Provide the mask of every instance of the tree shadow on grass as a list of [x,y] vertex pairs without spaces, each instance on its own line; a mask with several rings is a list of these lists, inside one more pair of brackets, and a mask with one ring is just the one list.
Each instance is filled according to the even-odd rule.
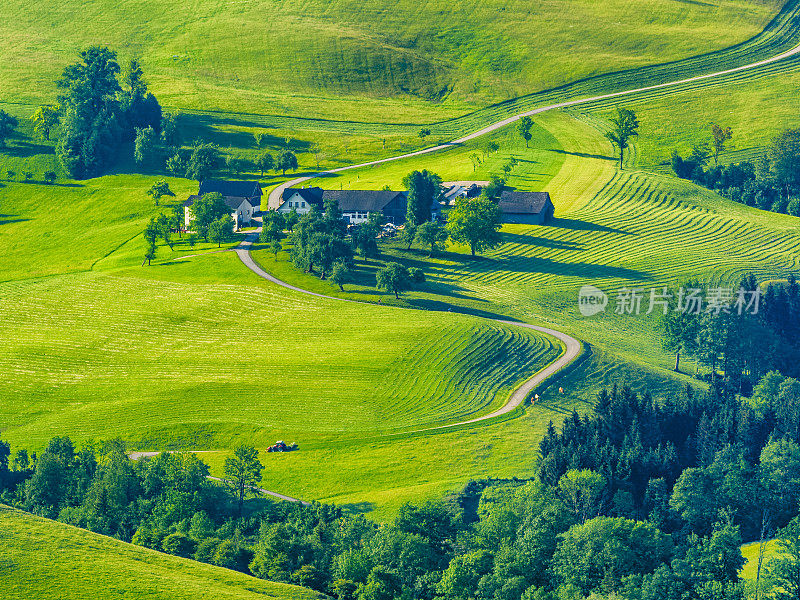
[[589,279],[598,279],[615,278],[639,281],[650,281],[654,278],[648,273],[643,271],[610,265],[585,262],[561,262],[539,257],[523,257],[516,255],[509,258],[496,258],[496,270],[513,273],[529,273],[548,274]]
[[38,155],[47,154],[55,154],[55,150],[54,146],[43,144],[33,143],[25,141],[17,141],[12,145],[8,145],[7,147],[0,149],[5,155],[21,158],[27,158]]
[[[203,114],[182,114],[180,118],[185,129],[190,132],[190,137],[213,142],[224,148],[234,148],[256,152],[265,151],[275,152],[277,148],[286,148],[286,137],[278,136],[263,131],[269,126],[261,123]],[[252,132],[244,131],[233,131],[220,129],[221,126],[229,126],[254,129],[265,133],[263,149],[257,146]],[[291,138],[287,149],[295,152],[308,152],[311,146],[310,142]]]
[[352,515],[365,514],[374,511],[375,507],[373,503],[365,501],[360,502],[339,505],[339,509],[340,507],[344,513]]
[[5,225],[17,223],[30,221],[30,218],[11,218],[15,215],[6,215],[0,214],[0,226]]
[[618,158],[602,155],[568,151],[561,149],[549,149],[549,151],[560,154],[569,155],[584,158],[589,158],[612,161],[618,161]]
[[545,226],[582,231],[594,231],[632,235],[636,235],[632,232],[610,227],[596,223],[582,220],[558,217],[553,217]]
[[507,233],[503,232],[504,243],[513,243],[521,245],[529,245],[544,248],[562,250],[571,250],[578,251],[587,249],[584,245],[576,242],[557,240],[536,236],[523,234]]

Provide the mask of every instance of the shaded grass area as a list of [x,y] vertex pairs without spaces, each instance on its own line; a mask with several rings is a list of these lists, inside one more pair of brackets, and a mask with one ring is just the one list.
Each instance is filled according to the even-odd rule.
[[252,599],[267,596],[282,600],[308,600],[322,597],[318,593],[301,587],[256,579],[234,571],[164,554],[60,523],[38,517],[0,505],[0,583],[3,589],[3,597],[10,600],[37,598],[98,598],[119,599],[137,597],[177,600],[201,597],[216,600]]

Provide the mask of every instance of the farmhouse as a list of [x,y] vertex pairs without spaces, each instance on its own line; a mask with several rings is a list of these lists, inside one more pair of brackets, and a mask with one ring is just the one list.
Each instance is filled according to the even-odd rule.
[[554,208],[548,192],[524,192],[505,190],[501,194],[498,203],[502,213],[502,219],[504,223],[514,223],[543,225],[554,215]]
[[222,195],[225,202],[231,210],[235,229],[249,223],[256,214],[260,211],[263,192],[259,182],[249,181],[206,180],[200,183],[198,194],[190,196],[184,204],[185,223],[188,228],[191,220],[191,207],[194,201],[208,193],[218,192]]
[[277,209],[278,212],[286,213],[294,210],[299,214],[304,214],[308,212],[315,206],[322,211],[323,204],[323,190],[318,187],[304,187],[300,188],[285,188],[282,194],[282,200]]
[[[323,211],[326,200],[337,200],[344,219],[348,224],[358,224],[367,221],[371,213],[380,213],[389,224],[400,225],[404,223],[407,209],[407,193],[400,191],[378,190],[326,190],[317,187],[287,188],[283,193],[283,200],[279,207],[278,212],[289,212],[294,210],[301,214],[305,214],[314,206]],[[432,218],[438,221],[441,211],[441,206],[437,201],[431,205]]]

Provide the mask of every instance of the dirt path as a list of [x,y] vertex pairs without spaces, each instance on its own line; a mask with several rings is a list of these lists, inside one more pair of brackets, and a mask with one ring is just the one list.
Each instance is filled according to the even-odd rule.
[[[549,328],[507,320],[493,319],[486,319],[499,323],[531,329],[559,339],[565,346],[565,351],[558,359],[528,379],[513,392],[505,405],[489,414],[463,421],[404,433],[405,434],[426,431],[446,430],[464,425],[488,420],[508,413],[521,406],[532,391],[547,379],[557,373],[568,365],[581,354],[581,343],[576,339],[562,332]],[[259,276],[271,282],[291,290],[317,297],[340,301],[373,306],[379,306],[372,303],[367,303],[349,299],[339,298],[305,290],[287,283],[275,277],[266,271],[255,262],[250,253],[251,246],[258,236],[258,231],[248,236],[236,249],[237,254],[246,267]],[[388,306],[382,308],[393,310],[410,310],[400,307]]]
[[431,153],[453,147],[482,136],[515,122],[525,116],[531,116],[556,109],[569,107],[596,101],[620,97],[642,92],[678,86],[685,84],[744,71],[767,65],[790,57],[800,53],[800,46],[768,59],[726,70],[655,85],[552,104],[517,114],[447,143],[405,154],[347,166],[303,176],[286,182],[270,192],[268,199],[268,208],[277,208],[283,191],[288,187],[293,187],[316,177],[321,177],[363,167],[376,165]]

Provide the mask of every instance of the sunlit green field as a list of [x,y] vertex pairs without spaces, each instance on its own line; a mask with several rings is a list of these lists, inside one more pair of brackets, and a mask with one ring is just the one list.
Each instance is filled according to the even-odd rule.
[[524,2],[445,3],[317,1],[290,4],[269,0],[197,0],[177,6],[160,0],[110,3],[106,0],[69,0],[55,5],[38,0],[9,0],[0,7],[0,38],[4,60],[0,70],[0,89],[15,102],[37,103],[54,99],[53,80],[81,48],[98,42],[117,48],[123,57],[140,56],[155,93],[169,106],[283,114],[397,122],[417,121],[431,115],[450,116],[478,103],[502,100],[569,82],[590,75],[698,55],[747,40],[758,33],[784,4],[778,0],[741,0],[692,3],[616,0],[599,3],[587,0]]
[[[613,148],[594,126],[603,126],[596,118],[553,113],[535,117],[538,125],[553,131],[559,145],[550,147],[546,138],[540,138],[539,156],[557,151],[566,159],[556,174],[539,187],[511,177],[510,183],[524,188],[549,190],[556,208],[556,219],[548,226],[504,225],[505,243],[479,260],[470,259],[466,248],[451,246],[445,255],[431,258],[420,247],[407,252],[398,242],[389,255],[426,269],[435,285],[411,294],[408,302],[418,305],[450,304],[476,310],[492,311],[528,321],[551,323],[630,360],[665,369],[675,362],[661,350],[653,316],[615,315],[615,293],[624,287],[644,289],[649,298],[649,288],[672,286],[691,275],[712,284],[738,285],[742,276],[751,272],[762,278],[784,277],[800,267],[800,219],[749,208],[686,182],[633,169],[632,165],[639,156],[638,147],[629,154],[626,170],[619,172],[614,165]],[[396,185],[401,174],[417,166],[418,158],[352,171],[324,183],[333,188],[340,182],[345,187]],[[577,291],[585,284],[594,284],[612,295],[607,314],[586,318],[578,314]],[[452,161],[444,165],[448,177],[468,179],[470,168]],[[284,275],[288,271],[279,264],[273,267]],[[271,258],[262,259],[269,267]]]
[[5,599],[48,598],[52,599],[93,598],[124,599],[131,597],[175,600],[192,599],[200,597],[216,600],[247,600],[268,596],[281,600],[309,600],[320,597],[317,593],[301,587],[264,581],[234,571],[168,555],[32,515],[0,505],[0,583]]

